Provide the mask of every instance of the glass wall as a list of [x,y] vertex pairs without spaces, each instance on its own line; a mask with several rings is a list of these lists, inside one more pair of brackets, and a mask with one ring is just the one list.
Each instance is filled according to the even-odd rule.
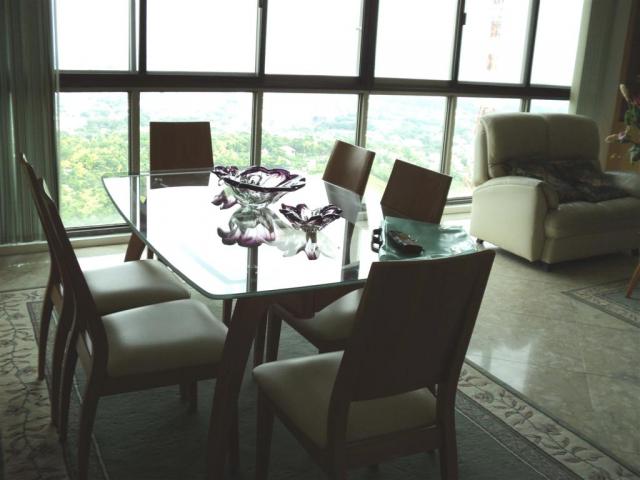
[[186,0],[182,2],[125,0],[57,0],[56,7],[61,90],[60,103],[61,152],[60,157],[61,207],[67,226],[93,226],[121,222],[102,192],[101,174],[149,169],[149,121],[210,121],[215,164],[246,166],[252,163],[285,167],[320,176],[336,139],[358,144],[377,152],[368,188],[382,193],[395,158],[452,175],[451,201],[468,201],[472,190],[473,148],[477,119],[487,113],[517,111],[527,104],[532,112],[567,112],[582,1],[522,0],[333,0],[318,2],[310,0]]
[[62,93],[59,97],[59,160],[60,206],[61,215],[66,226],[73,227],[120,223],[122,219],[113,206],[102,186],[101,179],[102,175],[112,173],[126,173],[129,167],[128,116],[127,95],[123,93]]

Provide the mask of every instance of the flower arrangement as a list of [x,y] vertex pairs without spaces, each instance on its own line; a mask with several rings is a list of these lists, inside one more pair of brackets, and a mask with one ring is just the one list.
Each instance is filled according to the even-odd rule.
[[608,143],[632,144],[629,150],[629,157],[632,164],[640,160],[640,88],[637,86],[628,86],[621,83],[620,90],[626,101],[628,106],[627,110],[624,116],[624,120],[626,127],[624,131],[607,136],[605,140]]

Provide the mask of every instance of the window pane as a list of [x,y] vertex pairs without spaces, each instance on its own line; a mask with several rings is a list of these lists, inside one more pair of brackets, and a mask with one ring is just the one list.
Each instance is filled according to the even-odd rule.
[[569,86],[572,82],[580,27],[583,0],[564,0],[560,2],[556,0],[541,0],[537,28],[531,82],[536,84]]
[[106,174],[128,172],[128,110],[127,93],[59,93],[59,130],[60,150],[59,154],[60,196],[60,212],[66,227],[125,223],[109,199],[102,185],[101,177]]
[[129,37],[130,19],[129,0],[56,0],[56,6],[57,24],[56,28],[57,36],[58,61],[60,70],[129,70]]
[[554,100],[532,99],[530,106],[530,112],[535,113],[569,113],[569,100]]
[[451,198],[470,196],[473,188],[473,169],[475,138],[479,118],[490,113],[516,112],[520,110],[520,99],[468,98],[457,98],[455,124],[450,173],[453,179],[449,194]]
[[375,71],[377,77],[431,79],[440,79],[445,80],[450,78],[451,62],[455,25],[457,2],[449,0],[380,0],[376,48],[376,62]]
[[357,95],[323,94],[266,93],[263,99],[262,165],[269,167],[281,166],[290,169],[302,171],[309,174],[322,175],[335,140],[339,139],[351,143],[355,141],[357,107]]
[[467,17],[463,32],[459,79],[463,81],[504,83],[521,83],[522,77],[525,43],[530,6],[530,0],[467,0],[465,4]]
[[369,101],[367,128],[367,148],[377,152],[368,184],[368,189],[381,193],[383,192],[394,162],[399,159],[436,171],[440,169],[444,125],[445,121],[446,99],[441,97],[396,96],[387,95],[371,95]]
[[178,2],[166,0],[148,0],[148,50],[147,69],[155,71],[249,72],[255,72],[255,57],[257,22],[257,0],[182,0]]
[[358,75],[358,58],[361,23],[362,0],[324,0],[320,2],[313,0],[270,0],[268,10],[266,56],[265,73],[276,74],[298,74],[352,76]]
[[149,121],[209,121],[212,135],[212,146],[215,165],[225,165],[248,166],[250,161],[252,94],[246,93],[205,92],[163,93],[140,93],[140,145],[141,149],[140,162],[141,171],[149,171]]

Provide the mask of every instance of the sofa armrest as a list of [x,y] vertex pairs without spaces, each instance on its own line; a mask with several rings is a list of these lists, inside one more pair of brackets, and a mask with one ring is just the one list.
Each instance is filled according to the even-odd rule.
[[608,171],[603,174],[611,180],[614,186],[624,191],[629,195],[635,197],[640,198],[640,174],[634,172],[612,171]]
[[540,260],[545,241],[544,228],[545,219],[549,210],[557,209],[558,203],[557,193],[543,181],[526,177],[507,176],[491,179],[475,189],[473,194],[470,231],[471,235],[487,241],[531,261]]
[[559,199],[557,192],[548,184],[542,180],[527,177],[517,176],[504,176],[491,179],[477,187],[475,191],[481,190],[487,188],[492,189],[498,187],[511,187],[517,190],[523,189],[523,191],[527,189],[531,190],[531,195],[535,195],[542,194],[549,209],[558,209]]

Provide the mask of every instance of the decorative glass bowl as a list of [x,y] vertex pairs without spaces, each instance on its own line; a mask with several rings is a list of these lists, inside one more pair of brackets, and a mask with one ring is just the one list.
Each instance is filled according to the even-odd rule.
[[297,249],[296,253],[303,250],[309,260],[317,260],[321,254],[317,239],[317,232],[322,229],[330,223],[339,218],[342,211],[339,207],[331,204],[321,208],[315,209],[309,209],[306,204],[300,204],[293,206],[282,204],[280,210],[283,216],[290,222],[294,229],[303,231],[305,234],[305,244]]
[[232,191],[234,197],[241,206],[257,208],[264,207],[276,201],[289,192],[302,188],[306,182],[305,178],[284,169],[277,168],[271,169],[259,166],[254,166],[240,171],[237,167],[216,166],[213,171]]
[[264,243],[273,242],[276,238],[276,226],[278,219],[274,212],[266,208],[258,209],[240,209],[234,212],[231,216],[228,223],[228,230],[219,227],[217,230],[218,235],[221,239],[223,244],[228,245],[238,244],[243,247],[257,247]]
[[280,211],[291,224],[295,228],[303,231],[307,233],[312,233],[320,230],[330,223],[339,218],[342,210],[335,205],[331,204],[321,208],[313,209],[308,208],[306,204],[300,204],[293,206],[282,204]]

